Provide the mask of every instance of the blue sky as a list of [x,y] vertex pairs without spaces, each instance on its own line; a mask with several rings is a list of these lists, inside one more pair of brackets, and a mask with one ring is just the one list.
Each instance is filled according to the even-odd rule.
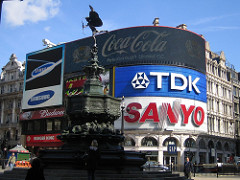
[[224,51],[227,61],[235,66],[236,71],[240,72],[240,0],[123,0],[119,1],[109,0],[25,0],[21,1],[15,0],[10,1],[4,1],[2,8],[2,17],[0,27],[0,68],[6,65],[12,53],[15,53],[19,61],[23,62],[26,58],[26,54],[35,51],[45,48],[41,40],[46,38],[55,44],[77,40],[91,35],[91,31],[87,28],[82,31],[82,21],[85,22],[85,17],[87,17],[89,12],[89,3],[98,12],[104,24],[100,29],[112,30],[129,27],[151,25],[155,17],[160,17],[160,26],[166,26],[175,27],[181,24],[186,24],[188,29],[198,34],[202,34],[209,43],[211,50],[218,53]]

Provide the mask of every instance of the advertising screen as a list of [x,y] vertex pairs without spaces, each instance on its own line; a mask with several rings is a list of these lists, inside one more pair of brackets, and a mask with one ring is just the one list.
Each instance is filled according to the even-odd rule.
[[25,74],[22,109],[29,109],[42,107],[58,105],[62,105],[63,74],[64,64],[64,45],[60,45],[55,47],[27,54]]
[[[181,98],[167,97],[126,97],[124,101],[125,108],[124,113],[124,129],[128,130],[141,129],[149,129],[162,131],[166,130],[181,131],[207,132],[207,112],[206,103],[199,101]],[[117,119],[114,125],[116,129],[121,129],[122,118]]]
[[[124,103],[125,107],[123,120],[125,124],[124,129],[157,129],[161,130],[168,129],[178,131],[189,130],[207,132],[207,116],[206,114],[207,110],[206,105],[207,101],[206,86],[206,75],[195,70],[174,66],[152,65],[141,65],[137,66],[118,67],[113,68],[114,77],[113,90],[114,97],[125,97]],[[121,129],[121,118],[115,122],[115,127]]]
[[116,97],[123,97],[121,96],[130,97],[152,96],[161,97],[176,97],[196,100],[200,101],[205,102],[207,101],[206,94],[206,75],[197,71],[191,69],[173,66],[153,65],[142,65],[140,66],[134,66],[120,67],[114,68],[115,76],[113,95]]
[[[205,60],[205,41],[201,36],[189,31],[175,28],[158,26],[147,26],[143,27],[135,27],[117,30],[102,34],[96,36],[98,48],[98,56],[99,64],[110,69],[114,66],[120,66],[151,64],[173,65],[176,66],[189,67],[205,74],[206,69]],[[91,57],[90,51],[94,43],[93,37],[90,37],[66,43],[66,60],[65,73],[69,73],[81,71],[82,67],[87,64]]]

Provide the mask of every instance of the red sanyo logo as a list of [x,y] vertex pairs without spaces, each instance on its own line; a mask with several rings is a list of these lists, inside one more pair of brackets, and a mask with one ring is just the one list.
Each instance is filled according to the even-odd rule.
[[127,114],[124,117],[125,121],[132,123],[138,122],[141,123],[145,123],[146,120],[150,120],[154,122],[154,123],[158,123],[167,119],[168,119],[171,124],[176,124],[179,122],[180,112],[182,116],[182,123],[186,125],[187,124],[189,123],[190,116],[192,115],[193,124],[196,126],[200,126],[202,125],[204,121],[205,113],[203,108],[199,106],[191,105],[188,107],[184,104],[177,103],[173,102],[173,107],[168,103],[162,103],[162,105],[158,108],[156,103],[152,102],[148,105],[142,115],[139,111],[143,108],[141,104],[137,102],[134,102],[127,105],[126,110]]

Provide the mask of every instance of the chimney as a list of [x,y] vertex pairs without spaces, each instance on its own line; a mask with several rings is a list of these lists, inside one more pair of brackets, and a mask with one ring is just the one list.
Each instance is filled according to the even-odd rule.
[[177,28],[186,30],[187,29],[187,25],[186,24],[182,24],[176,27]]
[[153,22],[154,27],[155,26],[159,26],[159,18],[155,18]]

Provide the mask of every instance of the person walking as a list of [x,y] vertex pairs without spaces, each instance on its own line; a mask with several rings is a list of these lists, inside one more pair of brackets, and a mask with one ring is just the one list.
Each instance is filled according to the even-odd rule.
[[13,154],[9,157],[7,164],[8,165],[10,166],[10,170],[12,170],[16,162],[16,158],[15,153],[11,153]]
[[39,158],[33,158],[33,160],[31,162],[31,166],[32,166],[27,172],[27,174],[25,180],[45,180],[44,174],[43,172],[43,168],[41,167],[41,163]]
[[98,144],[97,140],[93,140],[91,143],[91,146],[89,147],[87,160],[86,163],[87,168],[88,172],[88,180],[95,180],[95,171],[97,167],[99,159],[100,159],[100,154],[98,146]]
[[191,174],[193,169],[193,165],[192,164],[189,160],[189,156],[188,158],[187,156],[186,161],[184,164],[184,175],[185,175],[187,179],[191,179]]

